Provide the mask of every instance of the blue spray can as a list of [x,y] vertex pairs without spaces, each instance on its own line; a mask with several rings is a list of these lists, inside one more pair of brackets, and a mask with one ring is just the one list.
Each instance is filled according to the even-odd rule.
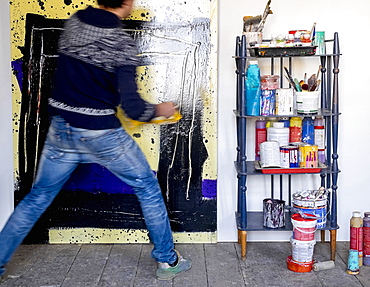
[[302,122],[302,142],[313,145],[315,144],[314,133],[314,121],[312,118],[306,117],[305,117]]

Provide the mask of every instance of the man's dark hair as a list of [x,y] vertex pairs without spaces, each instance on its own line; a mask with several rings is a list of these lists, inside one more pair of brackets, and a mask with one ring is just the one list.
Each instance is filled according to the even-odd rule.
[[101,5],[112,8],[116,8],[121,7],[122,3],[126,1],[124,0],[97,0],[97,2],[100,6]]

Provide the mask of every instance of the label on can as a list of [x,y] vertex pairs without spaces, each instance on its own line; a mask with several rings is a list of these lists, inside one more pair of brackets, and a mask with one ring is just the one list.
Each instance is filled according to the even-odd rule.
[[279,143],[276,141],[265,141],[260,144],[260,148],[261,166],[262,168],[267,167],[280,167],[280,158]]
[[289,168],[290,166],[289,147],[283,146],[284,147],[280,147],[280,151],[281,165],[282,168]]
[[300,167],[307,167],[311,168],[318,167],[318,146],[314,145],[302,145],[299,147],[300,161]]
[[289,146],[289,167],[291,168],[295,168],[299,167],[298,151],[298,147],[296,146]]

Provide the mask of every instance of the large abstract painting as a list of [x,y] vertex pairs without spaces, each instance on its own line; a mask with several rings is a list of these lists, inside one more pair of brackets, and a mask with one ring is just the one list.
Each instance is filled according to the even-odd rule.
[[[183,117],[178,123],[164,125],[147,124],[134,127],[123,113],[119,114],[122,124],[143,149],[154,172],[158,177],[167,206],[176,242],[216,242],[216,200],[217,196],[216,153],[216,127],[217,97],[215,80],[217,44],[216,33],[216,1],[202,0],[195,3],[168,0],[160,1],[135,1],[135,9],[130,18],[123,20],[125,29],[135,40],[138,46],[142,64],[137,71],[137,80],[140,94],[147,100],[154,103],[165,101],[176,102]],[[13,115],[16,152],[15,156],[17,185],[15,192],[16,204],[29,192],[37,170],[38,161],[49,123],[47,100],[52,90],[53,78],[57,57],[57,41],[65,20],[78,9],[82,9],[88,5],[96,5],[93,1],[43,1],[24,2],[19,0],[11,2],[12,32],[12,64],[14,75],[13,89],[14,107]],[[105,168],[96,164],[84,164],[79,166],[50,207],[27,238],[28,242],[68,243],[99,242],[149,242],[139,204],[131,188],[117,178]]]

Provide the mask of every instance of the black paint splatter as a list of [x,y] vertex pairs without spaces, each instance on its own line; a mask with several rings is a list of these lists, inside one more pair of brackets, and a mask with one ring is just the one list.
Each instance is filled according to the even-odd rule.
[[64,0],[65,5],[71,5],[72,4],[72,0]]

